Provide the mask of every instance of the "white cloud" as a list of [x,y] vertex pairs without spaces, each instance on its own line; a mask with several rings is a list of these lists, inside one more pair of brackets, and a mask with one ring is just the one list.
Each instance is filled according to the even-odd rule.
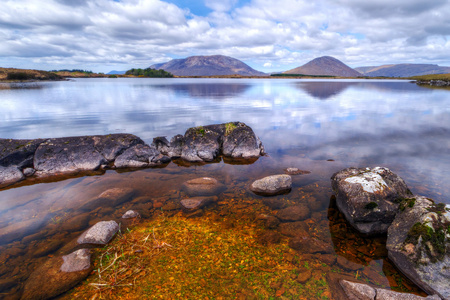
[[450,18],[450,2],[443,0],[425,2],[421,0],[340,0],[336,1],[328,0],[307,1],[303,0],[253,0],[242,6],[235,0],[205,0],[205,5],[213,10],[209,15],[195,16],[187,9],[159,0],[123,0],[119,2],[108,0],[43,0],[38,3],[33,0],[13,1],[3,1],[0,13],[0,66],[15,62],[17,67],[39,67],[43,69],[72,66],[88,69],[104,65],[99,71],[106,71],[111,67],[124,69],[134,66],[144,67],[174,57],[219,54],[235,57],[262,71],[279,71],[296,67],[318,56],[331,55],[353,66],[408,62],[433,63],[450,66]]

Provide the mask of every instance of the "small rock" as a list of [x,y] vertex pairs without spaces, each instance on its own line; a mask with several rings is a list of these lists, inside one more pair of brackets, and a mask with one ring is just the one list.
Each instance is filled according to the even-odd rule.
[[182,206],[186,209],[190,210],[194,210],[199,209],[209,204],[210,203],[215,202],[219,199],[215,196],[213,197],[196,197],[184,199],[180,201]]
[[23,170],[23,174],[27,177],[29,177],[35,174],[35,169],[31,168],[26,168]]
[[257,219],[265,221],[264,222],[264,224],[265,228],[269,229],[273,229],[277,228],[280,223],[280,220],[274,216],[262,214],[261,214],[257,216]]
[[292,180],[290,176],[285,174],[281,175],[276,175],[268,176],[253,182],[250,187],[250,190],[256,194],[266,196],[271,196],[286,193],[290,191],[292,184]]
[[199,196],[213,196],[218,194],[224,190],[225,188],[223,184],[219,183],[216,179],[208,177],[202,177],[186,181],[182,186],[182,190],[187,194],[192,197]]
[[352,262],[341,256],[338,256],[337,259],[337,263],[343,268],[347,270],[355,271],[363,268],[363,266],[359,264]]
[[296,279],[298,281],[296,282],[303,283],[301,284],[305,283],[311,278],[312,274],[311,270],[309,269],[303,269],[305,270],[301,270]]
[[307,205],[305,204],[301,204],[299,205],[291,206],[278,211],[277,216],[281,221],[298,221],[303,220],[309,217],[310,213],[310,211]]
[[139,213],[133,210],[129,210],[123,214],[122,217],[124,219],[136,218],[140,217]]
[[290,239],[289,243],[288,244],[290,248],[300,251],[303,253],[309,254],[318,253],[332,253],[333,251],[332,246],[319,240],[315,238],[312,238],[308,236],[297,236],[295,237]]
[[285,171],[285,174],[292,175],[301,175],[308,174],[312,173],[310,171],[302,170],[301,170],[297,168],[289,167],[291,168],[287,168],[283,171]]
[[279,243],[281,239],[281,235],[278,232],[274,231],[267,231],[267,230],[262,233],[263,234],[258,235],[256,239],[259,244],[264,245],[273,244],[277,244]]
[[282,223],[279,225],[279,229],[282,234],[290,237],[301,236],[307,236],[308,234],[309,228],[307,224],[303,221],[299,221],[297,222],[292,222]]
[[119,226],[116,222],[111,220],[112,221],[102,221],[97,223],[92,227],[83,233],[77,240],[78,244],[107,244],[118,231],[119,230]]

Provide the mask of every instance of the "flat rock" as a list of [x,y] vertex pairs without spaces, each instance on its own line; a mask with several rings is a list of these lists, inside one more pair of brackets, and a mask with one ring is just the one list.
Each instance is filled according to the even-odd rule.
[[289,167],[284,170],[285,172],[285,174],[292,175],[302,175],[309,174],[312,172],[304,170],[303,170],[293,167]]
[[431,199],[420,196],[414,196],[409,203],[397,215],[393,223],[389,228],[386,246],[388,251],[388,257],[397,267],[400,271],[416,284],[429,294],[436,294],[445,299],[450,299],[450,284],[449,284],[450,272],[450,204],[436,204]]
[[89,275],[92,270],[90,259],[89,249],[80,249],[66,256],[62,257],[61,256],[53,257],[48,260],[31,274],[25,283],[24,290],[21,299],[25,300],[32,299],[49,299],[67,291],[73,287]]
[[277,216],[280,220],[285,222],[288,221],[292,221],[290,222],[303,220],[309,217],[310,213],[310,211],[308,205],[304,204],[300,204],[300,205],[291,206],[280,210],[277,212]]
[[111,220],[112,221],[102,221],[97,223],[89,229],[82,234],[77,240],[77,244],[97,244],[102,245],[107,244],[118,231],[119,230],[119,226],[116,222]]
[[209,196],[211,197],[196,197],[184,199],[180,201],[181,205],[186,209],[191,210],[196,210],[201,208],[211,203],[217,202],[218,198],[219,197],[213,196]]
[[135,190],[131,188],[112,188],[103,192],[97,196],[87,201],[87,203],[83,205],[80,209],[86,211],[90,211],[98,207],[103,206],[113,207],[123,203],[131,200],[135,194]]
[[401,178],[386,168],[378,167],[372,169],[368,168],[350,168],[342,170],[334,174],[331,179],[332,187],[336,195],[336,200],[337,206],[350,224],[362,234],[371,235],[384,234],[394,219],[399,210],[399,206],[402,201],[412,195],[405,183]]
[[292,184],[292,180],[290,176],[285,174],[280,175],[276,175],[268,176],[253,182],[250,187],[250,190],[256,194],[260,195],[269,196],[286,193],[290,191]]
[[117,168],[141,168],[153,166],[158,166],[170,162],[170,158],[161,154],[156,148],[146,145],[141,144],[137,144],[129,148],[116,158],[114,165]]
[[201,177],[184,182],[182,186],[182,190],[188,195],[192,197],[199,196],[211,196],[216,195],[222,192],[225,188],[225,186],[217,181],[216,179],[208,177]]

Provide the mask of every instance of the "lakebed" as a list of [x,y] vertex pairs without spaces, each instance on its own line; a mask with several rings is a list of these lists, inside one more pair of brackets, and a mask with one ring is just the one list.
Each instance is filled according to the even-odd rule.
[[[341,81],[289,80],[277,81],[263,80],[177,79],[163,80],[141,79],[95,79],[45,83],[38,89],[2,90],[2,138],[34,138],[129,132],[141,137],[149,143],[153,137],[164,135],[171,137],[193,126],[235,121],[247,122],[261,139],[268,154],[251,164],[230,164],[219,162],[203,165],[170,164],[163,168],[121,171],[109,170],[89,176],[61,177],[44,180],[32,178],[1,191],[1,227],[23,222],[39,226],[23,226],[31,231],[22,238],[2,245],[2,279],[13,278],[12,282],[5,282],[4,295],[17,297],[27,276],[39,265],[97,221],[119,218],[129,208],[139,209],[143,218],[135,231],[172,222],[181,228],[205,227],[205,219],[211,223],[211,230],[223,240],[231,239],[243,246],[253,245],[266,255],[278,256],[271,266],[245,264],[245,258],[241,268],[258,268],[269,274],[266,287],[261,289],[263,297],[281,296],[290,297],[309,284],[317,295],[327,297],[331,294],[329,274],[341,274],[384,286],[414,291],[419,291],[393,268],[386,256],[383,239],[366,239],[354,233],[333,205],[330,177],[336,171],[351,166],[387,166],[402,177],[414,193],[430,197],[439,202],[448,202],[448,143],[450,94],[446,91],[424,89],[407,82],[345,80]],[[309,207],[311,214],[299,223],[299,227],[318,237],[332,248],[331,257],[320,255],[299,256],[286,247],[287,239],[282,237],[279,245],[257,240],[264,228],[256,218],[259,213],[271,213],[274,209],[265,197],[258,196],[249,191],[249,185],[255,180],[267,175],[282,174],[287,167],[297,167],[312,173],[293,176],[293,187],[290,193],[272,198],[286,206],[303,203]],[[186,219],[178,204],[186,196],[181,189],[183,182],[198,177],[214,177],[228,189],[219,195],[218,203],[205,208],[202,216]],[[81,203],[113,187],[131,187],[136,194],[128,201],[112,206],[102,204],[88,212],[78,210]],[[311,268],[311,277],[302,284],[296,279],[306,265]],[[247,281],[247,285],[222,293],[233,296],[254,288]],[[189,251],[189,245],[166,239],[169,245]],[[289,269],[292,273],[281,279],[271,270]],[[205,232],[192,232],[199,239]],[[201,255],[214,255],[216,248],[212,251]],[[161,215],[169,219],[158,221]],[[171,256],[180,257],[176,251]],[[233,282],[240,282],[236,275]],[[178,292],[169,297],[176,298]]]

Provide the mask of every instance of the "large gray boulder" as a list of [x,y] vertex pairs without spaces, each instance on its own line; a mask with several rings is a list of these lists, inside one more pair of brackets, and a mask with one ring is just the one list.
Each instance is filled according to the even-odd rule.
[[292,182],[291,176],[284,174],[280,175],[276,175],[268,176],[253,182],[250,187],[250,190],[256,194],[266,196],[271,196],[286,193],[291,190]]
[[184,144],[182,148],[181,159],[191,162],[210,162],[216,159],[220,155],[221,142],[220,125],[210,125],[208,126],[204,126],[189,128],[186,132],[184,136]]
[[104,245],[108,243],[112,238],[119,230],[119,226],[116,221],[110,220],[112,221],[102,221],[97,223],[89,229],[82,234],[77,240],[78,244],[95,244]]
[[121,153],[127,149],[137,144],[144,144],[144,142],[136,136],[128,134],[116,134],[104,136],[87,136],[60,138],[49,139],[39,145],[34,155],[34,166],[39,176],[45,176],[96,170],[112,161]]
[[361,233],[368,235],[384,234],[394,219],[399,209],[400,204],[412,195],[404,181],[397,175],[386,168],[380,167],[371,168],[350,168],[342,170],[334,174],[331,178],[331,184],[336,196],[336,200],[337,206],[351,225]]
[[225,123],[225,131],[223,137],[223,141],[222,152],[224,156],[234,158],[242,158],[246,159],[259,157],[264,154],[264,148],[260,139],[256,136],[251,128],[245,124],[240,122],[234,122],[230,123]]
[[450,205],[441,204],[435,204],[431,199],[420,196],[415,196],[403,208],[396,217],[389,229],[386,247],[388,251],[388,255],[401,272],[429,294],[437,294],[445,299],[450,299]]
[[25,283],[24,290],[21,299],[28,300],[49,299],[67,291],[88,276],[92,269],[90,259],[90,253],[88,249],[80,249],[68,255],[53,257],[48,260],[31,274]]
[[137,144],[126,150],[120,155],[116,159],[114,163],[116,168],[142,168],[146,167],[157,166],[170,162],[170,158],[161,154],[155,147],[150,146],[141,144]]
[[16,166],[12,166],[6,167],[0,166],[0,186],[2,186],[15,183],[25,179],[25,177],[21,170],[17,167]]
[[370,285],[359,283],[353,282],[346,280],[341,280],[339,283],[346,294],[349,300],[419,300],[423,299],[436,300],[441,300],[437,295],[423,297],[412,294],[398,292],[369,286]]

